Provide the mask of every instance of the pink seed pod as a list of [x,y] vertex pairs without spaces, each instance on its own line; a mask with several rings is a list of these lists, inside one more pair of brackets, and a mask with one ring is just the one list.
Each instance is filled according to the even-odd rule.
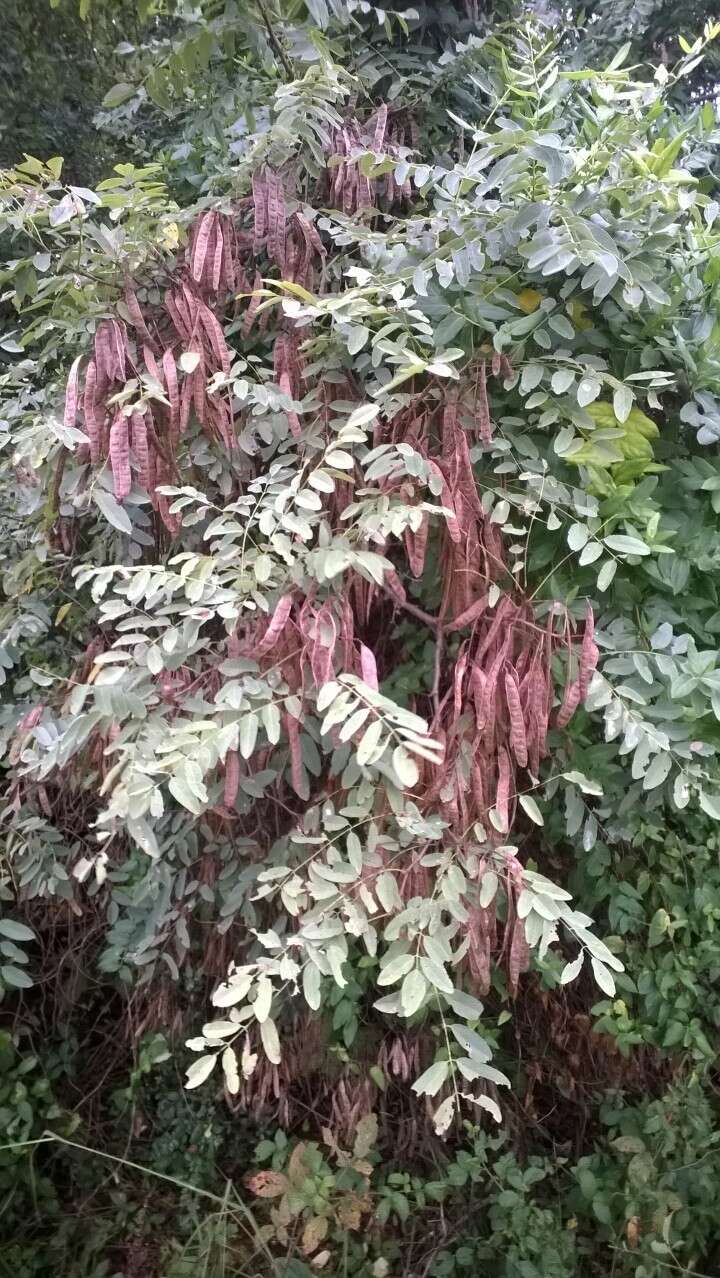
[[557,715],[557,727],[562,728],[566,726],[580,703],[581,699],[580,690],[580,685],[578,680],[573,680],[566,685],[562,703]]
[[222,229],[218,218],[215,230],[215,240],[212,264],[212,288],[215,293],[219,291],[222,279],[224,254],[224,239]]
[[591,679],[599,659],[599,649],[594,640],[594,617],[592,608],[588,602],[586,610],[585,628],[582,643],[578,678],[580,703],[584,702],[587,696]]
[[360,655],[361,675],[363,680],[366,685],[376,691],[378,690],[379,686],[378,682],[377,667],[375,656],[371,649],[361,643],[360,648]]
[[170,406],[170,434],[174,444],[176,444],[180,434],[180,399],[176,366],[174,357],[170,349],[165,349],[162,356],[162,366],[165,385]]
[[527,767],[528,755],[525,722],[520,695],[515,675],[511,669],[507,669],[504,676],[505,692],[510,724],[510,743],[517,762],[520,767]]
[[224,806],[229,809],[234,808],[239,786],[240,769],[238,753],[234,750],[228,750],[225,760],[224,799]]
[[286,206],[282,179],[278,174],[270,173],[267,178],[268,186],[267,211],[268,252],[274,258],[281,272],[284,273],[286,257]]
[[509,812],[512,771],[510,760],[507,752],[503,746],[499,748],[497,761],[498,775],[495,802],[495,808],[506,832],[509,828]]
[[95,463],[99,461],[101,456],[102,431],[104,416],[104,410],[97,400],[97,371],[95,361],[91,360],[86,371],[83,404],[83,414],[86,433],[90,442],[90,460]]
[[515,917],[508,957],[508,984],[510,992],[513,997],[517,994],[520,975],[527,970],[529,963],[529,947],[526,935],[525,920]]
[[492,425],[487,393],[486,374],[486,365],[484,359],[480,366],[477,396],[477,419],[480,438],[485,445],[489,445],[492,441]]
[[376,153],[381,151],[384,143],[388,112],[387,104],[383,102],[378,111],[376,117],[372,148]]
[[129,456],[129,419],[120,412],[113,421],[110,431],[109,449],[115,496],[119,502],[125,501],[130,492],[132,484]]
[[287,712],[284,716],[290,752],[291,772],[291,780],[293,788],[298,795],[302,797],[305,788],[303,782],[302,754],[300,738],[300,726],[298,721]]
[[64,412],[64,425],[68,428],[74,427],[77,415],[79,395],[78,388],[78,378],[81,355],[73,361],[68,378],[66,389]]
[[273,649],[284,629],[289,617],[292,606],[292,595],[284,595],[278,601],[267,629],[255,648],[255,655],[264,655]]
[[151,482],[147,422],[144,414],[134,413],[131,418],[132,448],[137,466],[137,474],[139,486],[146,492],[150,492],[150,486]]
[[152,338],[143,314],[136,294],[128,283],[125,288],[125,302],[133,324],[136,330],[145,343],[152,344]]
[[254,207],[253,253],[257,255],[261,250],[267,233],[267,217],[268,185],[267,176],[256,171],[252,178],[252,188]]
[[191,270],[193,279],[199,283],[202,279],[205,266],[205,262],[208,252],[210,237],[214,229],[216,216],[212,211],[208,211],[201,218],[193,246]]

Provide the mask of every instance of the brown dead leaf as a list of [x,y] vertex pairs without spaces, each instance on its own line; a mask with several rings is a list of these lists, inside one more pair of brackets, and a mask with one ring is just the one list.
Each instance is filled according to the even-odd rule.
[[288,1190],[288,1178],[281,1173],[269,1170],[262,1170],[245,1179],[245,1186],[255,1195],[262,1198],[272,1198],[279,1197]]
[[309,1220],[305,1226],[302,1237],[302,1248],[303,1254],[307,1256],[313,1253],[326,1236],[328,1229],[328,1221],[326,1217],[314,1216]]
[[294,1149],[289,1159],[287,1172],[290,1183],[295,1186],[303,1181],[308,1176],[308,1170],[304,1162],[304,1157],[307,1146],[305,1142],[300,1142]]

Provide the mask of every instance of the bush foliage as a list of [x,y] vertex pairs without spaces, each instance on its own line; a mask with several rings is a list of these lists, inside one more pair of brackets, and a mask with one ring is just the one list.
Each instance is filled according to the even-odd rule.
[[718,1122],[711,1080],[717,1041],[720,611],[715,578],[720,400],[717,108],[692,87],[720,29],[712,20],[656,67],[633,63],[630,42],[587,69],[588,37],[542,13],[483,15],[461,5],[388,11],[355,0],[128,8],[128,21],[84,0],[77,19],[123,74],[93,106],[102,147],[124,158],[82,186],[45,147],[0,171],[4,315],[0,372],[3,576],[0,629],[3,862],[0,883],[4,1177],[13,1273],[141,1274],[252,1273],[585,1275],[711,1272],[719,1257],[714,1213]]

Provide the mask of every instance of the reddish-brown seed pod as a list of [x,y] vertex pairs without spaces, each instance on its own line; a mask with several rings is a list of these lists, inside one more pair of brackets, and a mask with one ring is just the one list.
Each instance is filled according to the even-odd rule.
[[282,273],[284,272],[286,252],[286,209],[284,191],[282,179],[279,174],[271,173],[267,177],[268,185],[267,216],[268,242],[268,252],[273,257]]
[[262,276],[256,271],[252,287],[252,295],[243,321],[241,333],[244,340],[247,338],[251,332],[256,313],[263,299],[260,291],[263,286]]
[[238,250],[237,239],[231,218],[226,218],[224,222],[224,226],[222,238],[222,263],[221,284],[224,289],[232,291],[237,287],[238,280],[236,259]]
[[565,727],[571,718],[581,701],[579,681],[576,679],[569,682],[566,686],[564,693],[563,700],[557,715],[557,727],[561,728]]
[[431,459],[428,463],[429,467],[438,477],[442,486],[440,499],[443,506],[448,534],[452,542],[459,543],[462,539],[462,532],[455,512],[455,508],[451,491],[445,476],[438,463]]
[[136,294],[128,282],[125,288],[125,302],[133,324],[136,330],[144,341],[148,343],[152,343],[152,338],[143,314]]
[[146,345],[143,348],[143,356],[146,368],[151,377],[162,386],[162,380],[158,364],[152,349]]
[[195,411],[199,421],[204,426],[206,422],[206,375],[202,358],[200,362],[189,378],[192,386],[192,400]]
[[223,802],[226,809],[233,809],[235,804],[239,787],[240,772],[239,757],[236,750],[228,750],[225,759],[224,795]]
[[495,801],[495,808],[505,832],[509,829],[510,819],[510,794],[512,775],[511,761],[504,747],[499,747],[497,761],[497,785]]
[[221,225],[218,218],[215,230],[215,239],[212,263],[212,285],[213,291],[217,293],[220,288],[223,276],[224,244],[224,239]]
[[423,515],[422,521],[417,532],[407,530],[404,538],[409,567],[412,574],[416,579],[421,577],[424,570],[425,560],[429,531],[429,520],[427,515]]
[[[299,437],[302,433],[302,426],[299,418],[296,412],[292,409],[287,409],[285,412],[291,432],[294,437]],[[293,399],[293,391],[288,372],[284,370],[280,375],[278,382],[280,389],[288,398]]]
[[222,327],[214,313],[208,307],[203,304],[199,313],[201,325],[205,330],[209,340],[212,352],[225,375],[229,375],[231,366],[230,354],[227,345]]
[[254,648],[254,654],[263,655],[272,650],[283,631],[290,615],[292,604],[292,598],[289,594],[281,597],[275,608],[266,631]]
[[193,399],[193,379],[188,376],[183,383],[180,400],[180,414],[179,435],[182,436],[187,428]]
[[127,346],[127,336],[125,326],[115,319],[109,321],[110,329],[110,344],[113,368],[113,378],[118,381],[124,381],[126,376]]
[[377,691],[379,686],[378,682],[377,667],[375,656],[371,649],[361,643],[360,646],[360,655],[361,677],[366,685]]
[[130,492],[132,484],[129,457],[129,419],[120,412],[115,418],[110,429],[109,449],[115,497],[120,502],[124,501]]
[[322,257],[326,257],[326,249],[315,225],[300,212],[296,212],[295,218],[303,236],[309,248],[314,249],[317,254]]
[[477,394],[477,418],[480,437],[484,444],[489,445],[492,441],[492,426],[487,393],[486,372],[486,365],[484,360],[480,363]]
[[110,383],[116,379],[117,352],[115,346],[113,323],[111,320],[103,320],[98,328],[95,337],[95,360],[97,372],[97,384],[99,393],[104,393]]
[[147,422],[144,414],[138,413],[133,413],[131,418],[132,448],[137,467],[137,475],[139,486],[149,493],[151,478],[150,473],[148,435]]
[[198,283],[202,281],[211,234],[214,230],[217,215],[211,210],[202,215],[193,245],[191,269],[192,278]]
[[291,780],[293,788],[301,798],[304,792],[302,758],[299,721],[287,712],[284,717],[290,752],[291,772]]
[[510,744],[518,764],[522,767],[527,767],[528,757],[525,723],[520,696],[515,674],[511,669],[506,669],[504,678],[505,692],[510,724]]
[[463,628],[475,622],[487,610],[488,602],[488,595],[483,595],[482,597],[474,601],[471,605],[452,620],[447,627],[448,630],[454,630]]
[[529,946],[527,940],[525,926],[525,920],[515,916],[508,956],[508,984],[510,992],[513,997],[517,994],[520,975],[527,970],[529,962]]
[[74,427],[77,415],[79,395],[78,384],[79,368],[82,356],[78,356],[73,362],[69,374],[66,387],[64,410],[64,425],[69,428]]
[[254,207],[253,253],[257,255],[261,250],[267,233],[267,212],[268,190],[267,177],[263,174],[257,172],[252,175],[252,188]]
[[578,679],[579,687],[579,700],[582,704],[586,699],[591,679],[599,658],[599,650],[597,645],[594,641],[594,616],[592,608],[588,602],[586,610],[585,626],[581,650]]
[[454,719],[456,720],[460,717],[463,699],[463,683],[468,662],[468,651],[466,646],[462,650],[458,655],[455,665],[453,676],[453,703]]
[[387,104],[383,103],[380,107],[376,115],[372,146],[373,151],[380,152],[383,146],[387,122],[388,112]]
[[190,333],[183,310],[179,307],[179,296],[169,291],[165,297],[165,307],[178,334],[183,341],[188,341]]
[[97,373],[95,361],[91,360],[86,371],[83,402],[83,414],[86,433],[90,442],[90,460],[95,463],[100,460],[101,454],[102,430],[104,415],[104,410],[97,400]]
[[170,349],[164,349],[162,357],[162,366],[165,385],[170,406],[170,432],[173,442],[176,443],[180,433],[180,399],[176,366],[173,354]]

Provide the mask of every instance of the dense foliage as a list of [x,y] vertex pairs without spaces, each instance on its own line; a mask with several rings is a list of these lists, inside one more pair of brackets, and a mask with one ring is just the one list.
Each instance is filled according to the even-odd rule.
[[[710,1080],[717,1043],[720,654],[716,565],[720,364],[716,107],[686,89],[720,29],[711,23],[653,70],[631,65],[628,44],[588,71],[574,31],[539,13],[510,22],[451,5],[388,12],[351,0],[242,7],[231,1],[158,13],[142,3],[114,53],[125,77],[107,88],[95,120],[105,147],[130,155],[88,186],[68,181],[60,158],[25,156],[0,173],[3,273],[1,526],[7,562],[0,613],[4,789],[0,988],[9,1014],[0,1063],[12,1272],[161,1274],[281,1272],[464,1274],[485,1265],[509,1277],[710,1271],[720,1257],[714,1207],[718,1126]],[[40,1244],[17,1236],[29,1208],[54,1230]],[[79,19],[117,27],[118,16],[86,3]],[[75,1211],[93,1222],[81,1244],[67,1223]]]

